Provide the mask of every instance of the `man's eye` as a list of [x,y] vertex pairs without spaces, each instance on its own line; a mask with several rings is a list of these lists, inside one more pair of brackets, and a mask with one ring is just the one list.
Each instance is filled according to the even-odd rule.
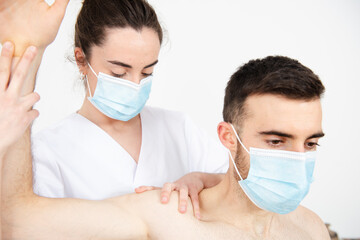
[[284,141],[280,140],[267,140],[267,143],[271,145],[272,146],[278,146]]
[[306,142],[306,147],[309,149],[314,149],[318,146],[321,146],[316,142],[308,142],[307,144]]

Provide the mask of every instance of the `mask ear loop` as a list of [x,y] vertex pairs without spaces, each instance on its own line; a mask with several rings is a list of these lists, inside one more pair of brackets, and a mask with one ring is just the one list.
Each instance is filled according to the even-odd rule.
[[[90,97],[92,97],[92,95],[90,89],[89,83],[87,75],[86,76],[87,85]],[[91,70],[94,74],[96,77],[97,75],[89,63],[87,63],[87,64]]]
[[238,141],[239,141],[241,145],[248,154],[250,154],[250,153],[246,148],[240,139],[233,125],[230,123],[231,126],[236,136]]
[[[250,154],[249,152],[241,141],[233,125],[230,123],[231,126],[235,134],[237,139],[241,145],[248,154]],[[230,150],[228,150],[229,154],[234,166],[237,173],[241,180],[243,181],[243,179],[235,163],[234,158],[233,158],[231,153]]]
[[96,77],[97,75],[89,63],[87,63],[89,67],[94,74]]
[[89,93],[89,95],[92,99],[92,94],[91,93],[88,79],[87,75],[85,76],[86,80]]

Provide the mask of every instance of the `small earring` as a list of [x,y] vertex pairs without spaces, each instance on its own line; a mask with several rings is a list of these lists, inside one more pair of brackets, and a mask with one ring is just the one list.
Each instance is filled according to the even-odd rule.
[[80,80],[84,81],[86,79],[86,75],[82,73],[80,73]]

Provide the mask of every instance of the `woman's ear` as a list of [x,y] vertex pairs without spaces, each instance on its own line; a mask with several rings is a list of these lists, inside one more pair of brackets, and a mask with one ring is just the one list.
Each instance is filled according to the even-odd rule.
[[220,122],[218,125],[217,130],[218,136],[221,142],[225,147],[231,151],[231,152],[236,150],[237,145],[237,141],[236,137],[233,133],[233,132],[232,128],[230,124],[226,122]]
[[79,69],[80,73],[87,75],[88,68],[87,65],[87,61],[85,55],[82,50],[81,48],[77,47],[74,50],[74,52],[75,60]]

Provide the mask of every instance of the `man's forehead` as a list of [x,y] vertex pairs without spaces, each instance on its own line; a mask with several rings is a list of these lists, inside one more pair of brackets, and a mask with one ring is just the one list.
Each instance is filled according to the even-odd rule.
[[295,100],[286,98],[282,96],[270,94],[264,94],[262,95],[253,95],[247,98],[244,107],[245,112],[244,127],[248,126],[260,130],[271,130],[276,129],[280,131],[296,134],[298,132],[308,133],[321,131],[321,127],[322,113],[320,99],[308,100]]

